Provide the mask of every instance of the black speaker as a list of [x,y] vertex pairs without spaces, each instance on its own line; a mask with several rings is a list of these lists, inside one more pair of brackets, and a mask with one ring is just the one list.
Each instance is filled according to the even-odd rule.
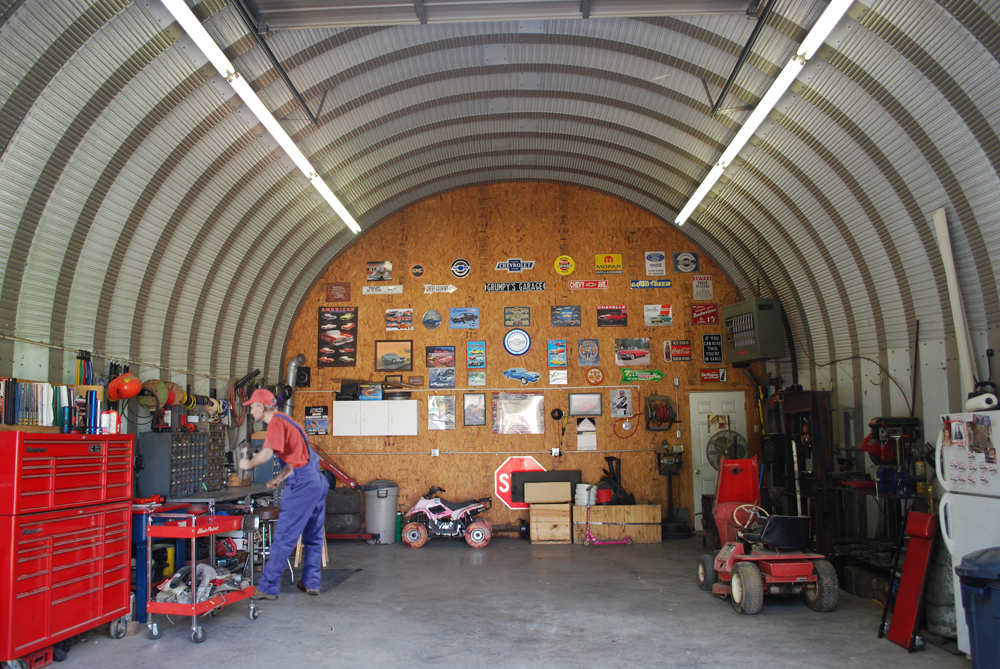
[[299,367],[296,371],[296,377],[295,382],[296,388],[309,388],[311,381],[311,372],[310,367]]
[[764,436],[762,439],[762,459],[765,464],[784,464],[788,459],[788,446],[785,434],[773,433]]

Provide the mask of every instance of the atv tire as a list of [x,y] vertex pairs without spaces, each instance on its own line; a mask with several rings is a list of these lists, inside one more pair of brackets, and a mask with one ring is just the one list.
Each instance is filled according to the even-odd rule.
[[697,572],[697,581],[699,586],[702,590],[711,591],[714,584],[717,580],[717,574],[714,568],[714,558],[710,555],[704,555],[699,558]]
[[731,583],[731,598],[733,607],[739,614],[752,615],[759,613],[763,604],[763,583],[759,568],[752,562],[744,561],[735,563]]
[[489,544],[491,537],[491,526],[485,520],[477,520],[469,525],[466,529],[465,534],[465,539],[468,545],[473,548],[482,548]]
[[809,584],[803,591],[803,596],[808,607],[812,610],[818,612],[830,612],[836,608],[839,598],[839,583],[836,571],[832,564],[825,560],[815,560],[813,564],[813,572],[818,576],[818,581],[814,584]]
[[402,534],[403,542],[411,548],[419,548],[428,542],[428,532],[426,527],[422,524],[418,522],[411,522],[403,527]]

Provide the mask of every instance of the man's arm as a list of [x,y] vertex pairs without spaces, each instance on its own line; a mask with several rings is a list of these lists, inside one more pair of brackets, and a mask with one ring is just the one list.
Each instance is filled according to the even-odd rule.
[[239,468],[243,470],[251,470],[271,460],[273,456],[273,450],[264,446],[253,458],[242,458],[239,463]]
[[267,482],[266,485],[268,489],[274,489],[293,472],[293,468],[290,464],[286,464],[279,474]]

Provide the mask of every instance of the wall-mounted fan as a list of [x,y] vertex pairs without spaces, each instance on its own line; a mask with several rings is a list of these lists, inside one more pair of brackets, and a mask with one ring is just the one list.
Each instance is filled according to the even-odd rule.
[[740,434],[732,430],[722,430],[711,436],[706,446],[706,457],[715,470],[720,470],[720,463],[722,458],[733,459],[743,459],[749,457],[749,448],[746,439]]

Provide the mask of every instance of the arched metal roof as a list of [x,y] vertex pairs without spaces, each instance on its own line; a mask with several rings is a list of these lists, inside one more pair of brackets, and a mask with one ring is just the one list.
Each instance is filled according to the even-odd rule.
[[[256,364],[277,380],[288,326],[302,298],[331,259],[354,239],[157,0],[0,0],[0,335],[85,350],[213,376],[231,377]],[[711,116],[706,87],[717,96],[753,27],[740,2],[708,3],[717,14],[635,16],[655,5],[668,14],[689,3],[523,2],[523,18],[461,2],[384,3],[407,20],[380,18],[362,3],[327,2],[326,27],[291,29],[314,2],[259,2],[254,9],[277,28],[263,38],[319,122],[312,123],[232,3],[206,0],[193,7],[200,20],[365,229],[423,198],[464,186],[521,179],[572,183],[617,196],[670,222],[747,116],[802,40],[826,2],[779,0],[726,100],[728,111]],[[997,347],[1000,162],[1000,2],[961,0],[875,0],[853,7],[683,230],[728,272],[743,294],[781,297],[804,347],[798,365],[816,381],[848,375],[859,403],[864,372],[856,359],[839,372],[810,366],[860,354],[906,366],[917,335],[939,371],[954,329],[931,217],[936,208],[946,209],[974,342]]]

